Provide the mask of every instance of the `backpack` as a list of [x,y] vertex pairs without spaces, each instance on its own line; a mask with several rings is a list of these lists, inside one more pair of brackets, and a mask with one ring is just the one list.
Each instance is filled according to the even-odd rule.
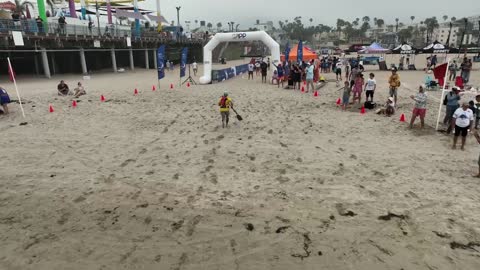
[[228,99],[229,98],[223,97],[222,97],[219,104],[220,108],[227,108],[226,104]]

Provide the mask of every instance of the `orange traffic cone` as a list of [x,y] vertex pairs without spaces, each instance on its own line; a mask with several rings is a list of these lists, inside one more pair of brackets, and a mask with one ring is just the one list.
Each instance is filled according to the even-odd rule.
[[190,83],[188,81],[187,83],[187,87],[190,87]]
[[341,105],[341,100],[339,97],[336,102],[336,105]]
[[52,113],[54,112],[54,109],[52,105],[50,105],[49,108],[49,112]]
[[138,95],[138,91],[135,87],[134,91],[134,95]]
[[155,85],[152,85],[152,91],[155,91],[156,89]]
[[170,86],[170,89],[173,89],[174,87],[172,83]]
[[302,86],[301,91],[303,93],[305,93],[305,90],[304,86]]
[[102,94],[100,98],[101,102],[105,102],[106,98],[105,100],[104,94],[103,96]]
[[313,96],[316,97],[318,97],[318,91],[315,91]]
[[75,108],[77,107],[77,103],[76,100],[73,100],[72,103],[72,107]]
[[365,108],[363,105],[361,108],[361,112],[359,113],[364,114],[366,113]]
[[405,116],[403,113],[400,118],[400,122],[406,122]]

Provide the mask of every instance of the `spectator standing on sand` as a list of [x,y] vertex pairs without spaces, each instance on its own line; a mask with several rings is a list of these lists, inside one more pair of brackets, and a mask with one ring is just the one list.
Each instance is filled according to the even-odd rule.
[[397,103],[398,89],[399,88],[401,84],[399,75],[397,74],[397,70],[396,68],[392,68],[391,70],[392,74],[390,77],[388,81],[390,90],[389,91],[389,96],[394,98],[394,102],[396,106]]
[[458,66],[455,60],[449,65],[449,81],[452,81],[456,79],[457,74]]
[[253,63],[249,63],[248,66],[248,80],[250,80],[250,77],[253,81],[253,74],[255,67]]
[[410,123],[410,128],[412,128],[417,116],[420,117],[421,123],[421,127],[423,130],[424,126],[424,120],[426,113],[427,100],[427,96],[424,91],[424,88],[421,84],[419,87],[419,91],[415,96],[413,95],[409,97],[415,101],[415,105],[413,110],[412,117]]
[[267,77],[268,65],[265,61],[261,61],[263,62],[260,65],[261,72],[262,78],[262,83],[267,83]]
[[459,107],[459,102],[461,98],[459,89],[455,87],[453,87],[451,91],[445,96],[446,104],[444,103],[446,106],[446,112],[444,120],[444,125],[447,125],[447,129],[446,131],[449,135],[452,130],[452,119],[453,115],[455,112]]
[[[278,66],[274,64],[273,64],[275,68],[276,66],[277,72],[277,87],[280,87],[280,83],[282,84],[282,88],[283,88],[284,76],[284,69],[281,63],[279,63]],[[272,78],[272,82],[273,84],[273,80]]]
[[344,84],[342,100],[342,109],[344,112],[349,104],[349,101],[351,93],[351,89],[350,84],[348,81],[345,81]]
[[353,90],[353,103],[355,103],[355,100],[358,100],[359,104],[361,104],[361,100],[363,88],[364,83],[365,84],[364,80],[363,75],[362,73],[357,73],[357,76],[354,83]]
[[461,150],[464,150],[466,139],[468,132],[472,129],[474,120],[473,113],[469,108],[469,104],[464,101],[461,108],[458,108],[453,115],[452,128],[455,128],[454,139],[452,149],[456,149],[457,140],[460,135],[462,136]]
[[465,56],[464,61],[461,65],[461,76],[463,80],[463,83],[466,84],[469,82],[471,69],[472,69],[472,63],[471,59],[467,59]]
[[314,90],[314,85],[313,81],[314,77],[314,70],[313,63],[311,62],[309,62],[307,67],[306,70],[306,79],[307,87],[306,92],[308,93],[310,89],[311,88],[313,92]]
[[366,83],[365,86],[366,97],[366,101],[369,101],[369,97],[370,97],[370,101],[373,102],[374,93],[376,89],[376,82],[374,73],[370,73],[369,78]]

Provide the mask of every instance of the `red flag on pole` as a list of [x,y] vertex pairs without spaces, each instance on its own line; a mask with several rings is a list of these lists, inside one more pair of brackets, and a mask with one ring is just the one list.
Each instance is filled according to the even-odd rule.
[[436,79],[439,81],[439,85],[443,86],[445,82],[444,81],[447,73],[448,63],[444,63],[436,67],[433,71],[435,79]]

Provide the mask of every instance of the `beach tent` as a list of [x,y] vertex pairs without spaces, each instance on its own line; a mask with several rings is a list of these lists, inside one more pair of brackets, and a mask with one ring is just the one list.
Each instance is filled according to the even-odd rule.
[[391,51],[388,49],[383,48],[380,44],[374,42],[369,46],[359,51],[358,52],[358,53],[369,54],[383,54],[388,53]]
[[[312,50],[308,47],[304,45],[303,48],[303,59],[304,61],[308,61],[316,59],[318,59],[318,55]],[[291,48],[288,61],[295,62],[297,61],[297,57],[298,45],[297,45],[292,48]],[[281,61],[284,62],[285,60],[285,55],[282,54],[281,57]]]
[[433,43],[422,49],[423,53],[428,53],[432,54],[437,53],[439,54],[444,53],[448,53],[450,52],[450,48],[448,46],[444,45],[437,41],[434,41]]
[[419,51],[417,49],[408,44],[404,43],[400,45],[392,50],[392,53],[397,54],[415,54]]

